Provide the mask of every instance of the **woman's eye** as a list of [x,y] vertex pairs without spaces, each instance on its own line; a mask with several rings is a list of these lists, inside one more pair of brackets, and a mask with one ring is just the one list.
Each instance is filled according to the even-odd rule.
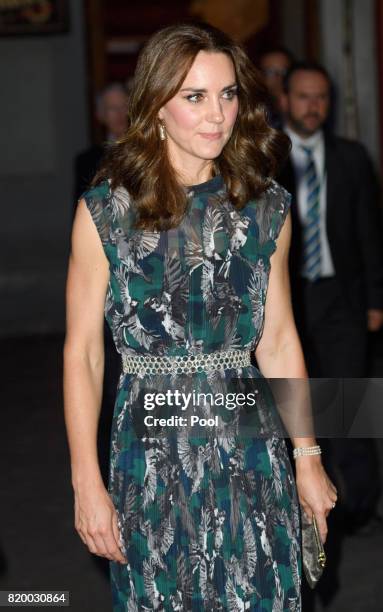
[[193,103],[197,103],[198,102],[203,98],[202,94],[198,93],[194,94],[193,94],[186,96],[186,98],[187,100]]
[[225,99],[231,100],[232,99],[237,95],[237,90],[235,89],[231,90],[229,90],[225,92],[224,91],[224,95]]

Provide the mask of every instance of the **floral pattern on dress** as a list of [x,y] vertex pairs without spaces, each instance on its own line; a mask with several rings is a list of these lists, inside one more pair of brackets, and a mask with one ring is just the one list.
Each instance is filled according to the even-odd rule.
[[[195,438],[176,427],[171,435],[143,425],[143,393],[151,389],[157,392],[180,389],[185,392],[224,393],[232,388],[233,379],[254,387],[264,378],[258,368],[251,366],[177,375],[121,374],[116,392],[111,440],[109,490],[118,515],[122,546],[129,563],[109,562],[114,612],[143,610],[301,612],[301,578],[300,513],[295,482],[284,438],[266,432],[277,431],[278,413],[270,397],[259,396],[251,436],[240,435],[241,408],[221,413],[223,425]],[[187,189],[188,207],[180,226],[166,231],[133,230],[134,206],[127,191],[121,187],[112,192],[108,180],[83,195],[96,226],[111,270],[105,301],[105,316],[112,331],[117,351],[122,355],[193,355],[231,349],[255,350],[262,335],[271,258],[290,205],[290,194],[274,181],[262,197],[251,201],[239,212],[229,202],[222,176],[217,176],[207,182]],[[207,419],[216,409],[207,399],[193,409]],[[176,410],[167,406],[169,416]]]

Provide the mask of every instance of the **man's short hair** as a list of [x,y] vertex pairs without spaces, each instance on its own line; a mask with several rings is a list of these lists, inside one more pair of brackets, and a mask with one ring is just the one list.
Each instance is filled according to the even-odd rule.
[[125,95],[126,95],[127,91],[125,86],[121,82],[115,81],[117,82],[112,82],[108,84],[99,91],[96,95],[95,102],[97,111],[100,113],[103,107],[104,99],[105,95],[113,91],[117,91]]
[[274,45],[269,45],[262,48],[258,54],[258,64],[260,64],[263,58],[267,55],[274,54],[278,53],[286,56],[290,64],[295,63],[295,58],[292,52],[286,47],[282,45],[276,44]]
[[288,93],[291,80],[292,77],[297,71],[315,72],[320,74],[325,77],[329,85],[330,90],[332,85],[330,76],[328,72],[324,66],[316,62],[308,61],[302,61],[300,62],[296,62],[291,65],[283,79],[283,88],[286,94]]

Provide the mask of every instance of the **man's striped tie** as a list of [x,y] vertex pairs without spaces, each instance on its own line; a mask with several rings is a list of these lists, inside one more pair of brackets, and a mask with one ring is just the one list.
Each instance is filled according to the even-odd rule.
[[320,277],[321,267],[320,232],[319,220],[320,222],[319,209],[320,184],[313,157],[312,149],[301,145],[302,150],[307,154],[307,165],[304,172],[303,178],[307,188],[307,216],[305,225],[303,227],[303,265],[302,272],[303,276],[313,281]]

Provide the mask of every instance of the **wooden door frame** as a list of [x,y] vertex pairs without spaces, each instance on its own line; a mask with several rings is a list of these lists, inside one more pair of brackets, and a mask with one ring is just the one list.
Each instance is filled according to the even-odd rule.
[[380,172],[383,177],[383,4],[381,0],[375,0],[376,32],[377,69],[378,104],[379,112],[379,129],[380,159]]
[[305,50],[306,58],[310,61],[320,61],[320,38],[319,34],[320,30],[319,9],[319,5],[318,0],[305,0],[304,5],[304,16],[305,38]]

